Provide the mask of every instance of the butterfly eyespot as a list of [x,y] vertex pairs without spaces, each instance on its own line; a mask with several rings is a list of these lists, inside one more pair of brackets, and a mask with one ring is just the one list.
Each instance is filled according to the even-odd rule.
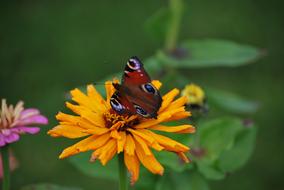
[[137,70],[140,69],[140,64],[138,60],[133,58],[129,59],[129,61],[127,62],[127,66],[131,69],[133,70]]
[[111,106],[114,110],[118,112],[122,112],[124,108],[123,108],[122,104],[119,103],[115,98],[111,98],[110,101]]
[[138,114],[144,117],[148,117],[151,115],[147,113],[144,109],[137,105],[134,105],[135,108],[137,113]]
[[145,84],[141,85],[141,86],[143,90],[144,91],[148,93],[155,94],[157,93],[157,89],[156,91],[155,87],[152,87],[154,86],[150,83]]

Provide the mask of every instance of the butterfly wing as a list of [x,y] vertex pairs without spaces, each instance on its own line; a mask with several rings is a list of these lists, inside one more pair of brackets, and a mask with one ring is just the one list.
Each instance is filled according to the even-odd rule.
[[122,80],[122,84],[119,89],[119,90],[123,96],[126,96],[126,98],[133,106],[136,111],[136,113],[144,117],[149,118],[156,118],[158,111],[161,105],[162,99],[158,90],[151,84],[151,80],[149,76],[145,70],[141,61],[136,57],[130,58],[125,67],[124,74]]
[[134,56],[129,59],[126,65],[124,70],[124,74],[122,78],[122,85],[125,86],[139,85],[149,83],[151,82],[151,80],[149,76],[145,70],[141,61],[140,61],[138,57]]
[[[140,86],[129,86],[123,91],[127,92],[126,95],[127,99],[132,103],[136,111],[136,113],[146,118],[155,118],[157,117],[157,113],[161,105],[162,100],[160,95],[157,89],[150,83],[145,83],[147,84],[143,84]],[[150,91],[146,89],[145,91],[145,88],[151,89],[151,91]]]
[[[117,90],[112,96],[110,99],[110,104],[113,110],[117,112],[118,114],[123,115],[132,115],[136,114],[136,110],[133,105],[127,98],[125,95],[121,94],[121,90]],[[116,88],[120,87],[120,85],[116,84]]]

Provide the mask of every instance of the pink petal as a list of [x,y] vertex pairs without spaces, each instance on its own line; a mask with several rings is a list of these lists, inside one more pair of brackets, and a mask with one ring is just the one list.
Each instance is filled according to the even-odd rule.
[[38,115],[40,114],[40,111],[37,109],[33,108],[29,108],[24,110],[21,112],[21,114],[20,118],[23,119],[24,119],[31,116]]
[[6,146],[4,145],[6,144],[4,138],[4,134],[3,136],[0,132],[0,147]]
[[35,134],[39,132],[40,130],[40,128],[38,127],[33,127],[19,126],[20,127],[15,127],[12,129],[11,130],[18,133],[24,133]]
[[33,115],[35,116],[28,117],[22,120],[19,120],[19,122],[17,122],[18,127],[20,125],[25,125],[40,124],[46,124],[48,123],[48,119],[45,117],[41,115]]
[[5,142],[10,143],[18,141],[20,137],[19,136],[17,133],[11,133],[10,135],[6,136],[4,136],[4,138]]

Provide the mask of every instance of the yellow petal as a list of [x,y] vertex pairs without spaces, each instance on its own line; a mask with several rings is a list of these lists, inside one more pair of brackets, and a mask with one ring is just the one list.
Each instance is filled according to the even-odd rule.
[[[146,143],[154,149],[158,151],[160,151],[164,149],[164,147],[160,146],[158,142],[155,140],[154,139],[153,143],[151,143],[146,141]],[[137,129],[141,132],[142,132],[148,136],[155,139],[152,135],[152,132],[147,129]]]
[[162,104],[160,108],[158,113],[160,113],[166,109],[174,99],[179,93],[179,90],[175,88],[175,89],[172,90],[166,94],[162,97]]
[[189,151],[189,147],[186,146],[176,141],[162,135],[157,134],[148,130],[156,140],[159,144],[165,148],[165,150],[176,152],[185,152]]
[[101,106],[98,107],[102,110],[99,111],[105,112],[108,108],[106,105],[106,101],[103,98],[97,91],[93,85],[88,85],[87,87],[87,91],[88,95],[90,98],[95,100],[99,103],[100,103]]
[[117,130],[111,130],[111,133],[110,134],[112,138],[117,139],[121,139],[121,137]]
[[93,135],[71,146],[65,149],[64,150],[59,157],[61,159],[68,157],[72,155],[78,154],[78,153],[96,149],[102,146],[107,142],[110,137],[108,133],[100,136]]
[[185,105],[187,101],[187,97],[183,96],[181,97],[170,103],[170,105],[164,110],[168,111],[167,110],[175,109],[181,107]]
[[[59,112],[56,116],[56,118],[60,121],[60,125],[71,125],[78,126],[78,128],[87,129],[91,129],[96,130],[97,128],[101,128],[105,126],[98,126],[99,124],[96,125],[85,119],[81,117],[62,113],[63,112]],[[90,113],[88,112],[87,112],[85,113]],[[90,120],[92,120],[91,118]]]
[[90,122],[90,121],[86,119],[81,117],[79,121],[78,120],[76,124],[82,128],[87,129],[99,129],[97,130],[101,129],[104,130],[102,129],[107,129],[105,126],[105,125],[100,126],[97,122],[97,124],[94,124],[94,122]]
[[102,165],[106,165],[109,160],[116,154],[117,150],[116,140],[115,139],[111,139],[107,141],[107,143],[98,149],[92,154],[92,158],[91,159],[93,160],[97,158],[99,158],[102,164]]
[[179,108],[167,111],[160,113],[157,117],[157,119],[148,119],[140,123],[135,126],[133,126],[137,129],[142,129],[157,125],[158,124],[165,121],[169,119],[175,114],[178,112],[184,111],[184,108],[180,107],[182,108]]
[[82,111],[87,110],[89,109],[83,106],[78,105],[74,105],[68,102],[66,102],[66,107],[73,111],[75,113],[79,115],[81,115]]
[[135,134],[133,134],[133,136],[135,140],[135,145],[137,145],[137,143],[141,146],[146,155],[151,155],[152,154],[151,151],[145,141],[137,135]]
[[117,153],[119,153],[123,151],[125,143],[126,143],[126,132],[122,131],[120,131],[119,134],[121,138],[119,140],[118,138],[117,145]]
[[87,96],[78,89],[77,88],[75,89],[70,92],[72,96],[72,100],[85,107],[90,109],[91,110],[95,112],[100,112],[102,107],[101,104],[102,106],[101,102],[96,99],[92,99]]
[[119,121],[117,122],[111,126],[110,130],[117,130],[126,122],[123,121]]
[[148,135],[144,133],[142,132],[144,131],[138,130],[134,130],[130,128],[126,129],[133,134],[137,135],[137,136],[141,137],[150,143],[152,143],[156,140],[155,139]]
[[102,113],[95,113],[88,110],[86,110],[81,113],[81,117],[87,120],[93,124],[98,127],[105,127],[105,121],[103,117]]
[[179,111],[181,112],[177,112],[171,115],[171,117],[169,117],[169,118],[164,121],[166,122],[171,121],[175,121],[187,118],[191,116],[191,113],[186,111]]
[[135,127],[135,129],[140,129],[147,128],[158,124],[162,121],[159,120],[159,118],[155,119],[151,119],[145,120],[145,121],[140,123],[133,127]]
[[56,119],[60,121],[63,121],[75,124],[79,121],[80,121],[80,117],[79,116],[75,116],[67,114],[60,112],[56,115]]
[[135,148],[135,144],[133,139],[131,135],[129,134],[127,134],[126,138],[126,142],[124,148],[125,152],[130,155],[134,155]]
[[125,152],[124,153],[124,162],[131,176],[131,185],[135,185],[134,184],[138,179],[139,177],[140,163],[136,155],[137,154],[131,155],[130,155]]
[[157,89],[161,89],[160,88],[162,85],[162,83],[158,80],[152,80],[151,84],[152,83]]
[[128,129],[128,131],[130,131],[134,136],[135,138],[135,134],[136,135],[140,137],[144,140],[147,145],[153,148],[158,151],[160,151],[164,149],[163,147],[158,144],[156,140],[152,137],[150,133],[149,132],[148,134],[146,129],[138,129],[134,130],[132,129]]
[[130,122],[138,118],[138,115],[131,115],[128,119],[127,117],[127,122]]
[[[106,95],[107,99],[106,102],[109,103],[110,101],[111,96],[112,96],[115,91],[115,89],[112,84],[114,82],[110,81],[106,81],[105,84]],[[117,82],[116,80],[115,82]]]
[[185,112],[185,111],[184,107],[180,107],[175,109],[164,111],[158,115],[158,119],[160,122],[164,122],[169,120],[171,118],[178,113]]
[[161,131],[167,132],[178,133],[193,133],[195,132],[195,128],[191,125],[181,125],[172,127],[168,126],[161,125],[158,125],[154,126],[149,128],[149,129]]
[[182,152],[177,152],[177,154],[185,163],[189,163],[190,161],[188,157]]
[[60,137],[62,136],[68,138],[78,138],[83,137],[89,135],[89,134],[84,132],[84,129],[81,128],[77,126],[71,125],[59,125],[48,131],[48,134],[53,137]]
[[163,148],[156,140],[155,142],[151,144],[147,144],[150,146],[154,149],[158,151],[160,151],[164,150],[164,146]]
[[147,155],[145,153],[143,149],[140,145],[140,144],[136,142],[136,154],[142,164],[150,171],[155,174],[159,174],[162,175],[164,171],[164,169],[161,165],[156,159],[153,154]]
[[105,133],[109,132],[109,129],[105,128],[102,128],[93,126],[93,127],[88,129],[84,129],[83,132],[90,134],[99,135],[105,134]]

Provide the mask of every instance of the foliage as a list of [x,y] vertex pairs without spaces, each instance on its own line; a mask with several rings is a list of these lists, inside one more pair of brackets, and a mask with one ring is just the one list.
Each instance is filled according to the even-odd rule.
[[23,190],[82,190],[81,188],[65,187],[52,184],[32,184],[34,185],[29,185],[25,186],[22,188],[20,189]]
[[244,165],[248,159],[252,152],[254,145],[256,130],[254,125],[246,126],[243,121],[237,118],[231,117],[227,117],[223,118],[219,118],[199,124],[200,129],[197,136],[194,137],[198,139],[198,144],[193,144],[193,149],[204,150],[204,155],[194,158],[198,167],[198,171],[204,175],[208,179],[223,179],[227,174],[232,172],[238,169]]
[[85,154],[79,154],[70,158],[70,162],[79,169],[83,173],[87,175],[99,178],[104,178],[112,180],[117,180],[118,174],[117,169],[118,171],[118,167],[115,159],[111,160],[106,166],[102,166],[98,161],[95,163],[93,163],[89,162],[90,156],[91,155],[87,153]]
[[[183,190],[187,189],[196,190],[209,190],[208,180],[222,180],[229,174],[238,170],[246,164],[252,154],[255,142],[256,134],[256,126],[251,122],[235,116],[234,114],[242,115],[255,113],[258,108],[258,104],[254,101],[247,100],[238,95],[218,89],[209,88],[205,88],[209,108],[222,110],[227,113],[227,117],[211,117],[210,112],[208,117],[202,117],[202,114],[195,117],[195,124],[197,131],[196,135],[187,136],[183,141],[189,144],[192,149],[191,153],[192,163],[188,165],[183,164],[178,160],[174,154],[162,153],[157,154],[157,158],[166,168],[166,174],[162,177],[154,176],[142,168],[141,175],[142,179],[131,189],[149,189],[162,190],[172,189]],[[171,42],[175,49],[165,47],[160,49],[153,55],[144,61],[145,67],[153,78],[158,78],[168,84],[173,82],[179,86],[192,82],[186,77],[184,77],[179,73],[180,69],[210,68],[215,67],[228,67],[233,68],[253,63],[262,56],[261,51],[257,48],[222,39],[195,39],[185,40],[179,43],[178,38]],[[172,27],[179,27],[179,17],[176,8],[173,12],[171,7],[161,9],[150,18],[146,23],[145,28],[157,41],[164,40],[171,34],[167,31]],[[83,173],[89,176],[111,180],[117,180],[117,164],[114,159],[104,167],[99,163],[89,163],[90,154],[84,153],[73,157],[69,159],[71,163]],[[109,75],[98,83],[120,77],[121,72]],[[104,93],[103,84],[97,88],[102,94]],[[180,5],[183,1],[177,0]],[[169,88],[166,84],[164,88]],[[176,38],[175,34],[172,38]],[[177,31],[181,28],[176,28]]]

